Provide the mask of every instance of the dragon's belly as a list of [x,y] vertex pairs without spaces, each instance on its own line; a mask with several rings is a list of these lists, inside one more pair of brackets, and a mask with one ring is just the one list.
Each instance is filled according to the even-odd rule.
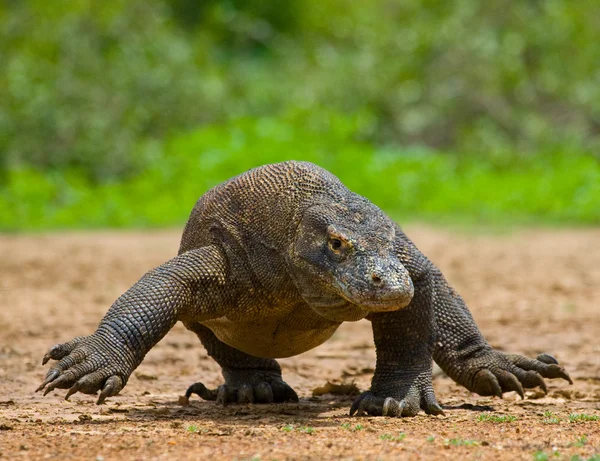
[[270,358],[279,358],[297,355],[318,346],[330,338],[339,326],[340,322],[332,322],[316,314],[306,313],[302,315],[291,314],[283,316],[262,317],[255,320],[233,321],[225,317],[200,322],[214,332],[219,340],[233,347],[253,356]]

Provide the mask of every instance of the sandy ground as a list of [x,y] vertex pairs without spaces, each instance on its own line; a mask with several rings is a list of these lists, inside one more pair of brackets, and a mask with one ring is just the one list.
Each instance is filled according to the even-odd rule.
[[[573,386],[557,380],[550,381],[548,396],[531,390],[524,401],[508,393],[503,400],[477,397],[441,375],[433,382],[446,416],[420,416],[404,419],[366,417],[353,419],[347,415],[353,396],[312,396],[312,390],[328,382],[355,383],[362,390],[368,388],[374,365],[374,351],[369,322],[345,323],[328,343],[297,357],[281,360],[285,378],[301,396],[299,404],[222,406],[194,399],[189,407],[178,405],[178,398],[191,383],[200,380],[214,387],[222,382],[218,366],[207,356],[196,337],[179,325],[149,353],[120,396],[110,399],[105,406],[95,406],[93,397],[77,394],[67,402],[62,391],[44,397],[33,392],[48,369],[39,363],[49,346],[92,331],[113,301],[146,271],[175,255],[180,232],[108,233],[80,233],[31,236],[0,236],[0,459],[172,460],[211,459],[507,459],[587,459],[600,452],[600,421],[575,421],[574,413],[600,418],[600,230],[529,230],[510,235],[466,235],[415,226],[406,229],[423,251],[440,266],[450,281],[465,298],[484,334],[495,348],[534,356],[541,352],[553,353],[567,368],[576,382]],[[488,415],[505,418],[483,421]]]

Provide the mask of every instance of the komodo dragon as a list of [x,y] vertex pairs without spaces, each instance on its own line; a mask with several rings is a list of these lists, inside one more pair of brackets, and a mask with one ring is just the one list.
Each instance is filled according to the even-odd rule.
[[443,413],[432,388],[432,358],[454,381],[481,395],[502,397],[502,392],[515,391],[523,398],[523,388],[547,388],[542,377],[571,379],[553,357],[542,353],[537,360],[496,351],[485,340],[460,296],[450,287],[441,273],[386,214],[365,198],[350,191],[331,173],[311,163],[292,161],[255,168],[214,187],[198,200],[184,230],[178,256],[147,273],[112,305],[95,332],[52,347],[42,360],[58,359],[37,391],[45,389],[44,395],[57,388],[69,388],[66,398],[77,392],[95,394],[99,391],[98,405],[121,390],[144,356],[179,320],[197,335],[209,354],[220,366],[226,383],[211,391],[200,383],[193,384],[186,392],[223,403],[263,403],[299,400],[295,391],[282,380],[281,368],[274,358],[292,356],[316,347],[331,337],[342,322],[367,318],[372,324],[377,356],[371,389],[355,399],[349,414],[412,416],[421,409],[430,414]]

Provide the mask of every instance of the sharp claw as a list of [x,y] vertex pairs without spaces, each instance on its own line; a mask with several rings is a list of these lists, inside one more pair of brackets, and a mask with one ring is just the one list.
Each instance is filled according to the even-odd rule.
[[495,396],[502,399],[502,390],[497,378],[490,370],[483,368],[476,373],[474,377],[472,385],[470,388],[470,390],[477,393],[481,395],[490,395]]
[[573,382],[569,375],[564,369],[563,367],[559,365],[558,365],[553,364],[549,365],[549,372],[551,369],[551,373],[554,375],[549,377],[554,378],[559,377],[567,381],[571,384],[573,384]]
[[53,390],[55,389],[51,387],[49,387],[45,389],[43,393],[43,396],[45,396]]
[[364,408],[367,398],[365,395],[365,398],[361,399],[357,406],[356,413],[357,416],[364,416]]
[[210,401],[214,401],[217,399],[218,389],[209,390],[203,383],[198,382],[190,386],[186,391],[185,396],[189,399],[192,394],[196,394],[205,400]]
[[523,386],[518,386],[520,387],[516,389],[516,391],[523,401],[525,398],[524,391],[522,387]]
[[293,402],[299,402],[299,398],[297,394],[293,388],[289,387],[288,388],[288,392],[287,390],[288,398],[289,400]]
[[428,411],[429,414],[438,415],[444,415],[444,412],[442,408],[439,404],[435,403],[429,406]]
[[356,399],[354,401],[351,406],[350,411],[350,416],[354,416],[354,415],[358,410],[360,405],[365,398],[367,394],[362,394]]
[[[45,386],[53,381],[60,375],[60,371],[55,369],[49,371],[45,379],[41,385],[36,389],[36,392],[42,390]],[[44,393],[45,396],[48,393]]]
[[558,364],[558,362],[555,357],[551,355],[546,353],[542,353],[537,356],[537,360],[544,363],[549,364]]
[[117,394],[121,390],[123,386],[123,382],[120,377],[116,376],[110,376],[106,381],[97,401],[97,405],[101,405],[105,400],[106,398]]
[[387,415],[395,417],[401,416],[403,411],[406,404],[405,400],[398,402],[395,398],[388,397],[384,401],[382,408],[382,416],[387,416]]
[[385,399],[382,408],[382,416],[387,416],[391,408],[390,408],[395,401],[395,399],[389,397]]
[[502,386],[506,390],[514,391],[524,400],[524,392],[523,387],[517,377],[508,371],[503,370],[498,373],[498,377]]
[[102,390],[102,391],[98,397],[98,402],[97,400],[96,405],[102,405],[106,399],[106,397],[110,397],[112,395],[111,393],[112,389],[112,385],[107,382]]
[[47,354],[49,353],[45,354],[42,360],[42,366],[44,366],[50,359],[51,358],[49,354]]
[[80,383],[78,382],[77,382],[69,389],[65,397],[65,400],[68,400],[70,396],[78,392],[81,387]]
[[242,385],[238,390],[238,403],[254,403],[254,393],[252,387],[248,385]]

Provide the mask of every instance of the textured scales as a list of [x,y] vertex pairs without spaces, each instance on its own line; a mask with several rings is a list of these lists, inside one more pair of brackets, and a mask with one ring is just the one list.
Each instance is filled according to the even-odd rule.
[[57,360],[38,390],[45,389],[45,394],[56,388],[68,388],[67,398],[75,392],[94,394],[100,391],[98,403],[119,392],[147,353],[179,320],[198,336],[210,356],[220,364],[226,383],[212,391],[200,383],[193,384],[186,393],[221,402],[277,402],[299,399],[295,392],[282,380],[280,367],[274,358],[297,355],[326,341],[342,322],[366,318],[372,322],[378,360],[371,387],[352,404],[351,414],[410,416],[422,409],[431,414],[442,413],[431,387],[432,358],[453,380],[482,395],[498,395],[513,390],[523,396],[523,388],[546,387],[542,377],[571,379],[553,357],[543,353],[535,359],[495,351],[482,336],[462,299],[447,283],[440,271],[420,252],[396,224],[368,200],[348,190],[333,174],[306,162],[287,162],[256,168],[220,184],[199,198],[185,227],[178,256],[148,273],[114,303],[94,333],[51,348],[42,361]]

